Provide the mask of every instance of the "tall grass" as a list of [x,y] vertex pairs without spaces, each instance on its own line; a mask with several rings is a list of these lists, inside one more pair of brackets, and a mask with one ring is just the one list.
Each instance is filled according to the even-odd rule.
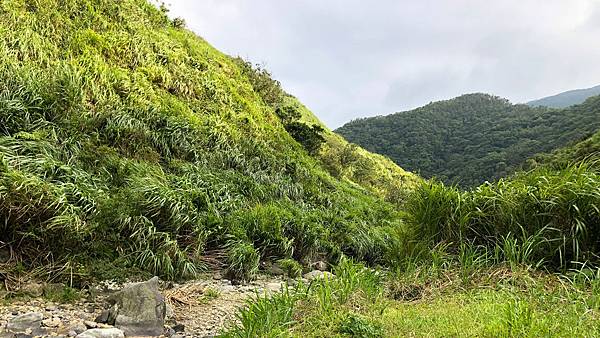
[[413,238],[434,242],[445,241],[459,247],[466,241],[500,252],[505,260],[512,263],[566,270],[579,262],[598,263],[598,236],[600,224],[600,176],[596,168],[583,163],[557,171],[542,168],[491,184],[485,184],[471,191],[463,193],[439,183],[429,182],[420,187],[407,204],[410,222],[414,224]]
[[[375,166],[388,162],[361,152],[358,157],[373,157],[361,170],[361,185],[332,177],[322,163],[330,148],[311,155],[287,132],[277,107],[292,102],[295,108],[304,110],[264,72],[219,52],[167,16],[164,11],[143,0],[108,1],[104,0],[0,1],[0,231],[0,240],[14,248],[23,263],[33,267],[41,256],[81,264],[85,274],[98,274],[95,262],[121,262],[117,269],[139,268],[167,279],[192,277],[203,268],[202,256],[209,252],[228,250],[224,263],[234,275],[245,280],[255,275],[259,260],[294,260],[307,264],[318,258],[334,262],[344,254],[378,265],[397,256],[400,220],[391,203],[382,201],[386,184],[400,168],[386,167],[385,176],[375,181]],[[306,115],[298,110],[296,118]]]

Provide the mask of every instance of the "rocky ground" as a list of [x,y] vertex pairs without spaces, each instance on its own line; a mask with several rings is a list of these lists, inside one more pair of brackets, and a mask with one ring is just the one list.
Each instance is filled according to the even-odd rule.
[[[235,321],[238,309],[250,298],[258,294],[262,295],[280,291],[287,284],[282,277],[262,276],[250,283],[235,285],[217,272],[184,284],[160,283],[160,298],[164,300],[165,307],[163,336],[175,338],[192,337],[212,337]],[[21,338],[34,337],[76,337],[80,338],[95,337],[117,338],[123,336],[123,332],[107,323],[109,300],[122,289],[129,286],[106,282],[85,293],[85,298],[70,304],[53,303],[40,297],[8,301],[0,304],[0,338],[17,337]],[[323,272],[317,271],[306,275],[309,279]],[[134,291],[134,295],[140,295],[140,291]],[[153,302],[153,296],[149,296],[149,301]],[[134,308],[140,307],[134,304]]]

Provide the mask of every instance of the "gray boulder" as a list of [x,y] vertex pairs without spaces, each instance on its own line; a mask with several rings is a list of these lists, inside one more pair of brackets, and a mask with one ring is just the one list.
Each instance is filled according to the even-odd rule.
[[110,297],[109,301],[112,305],[109,311],[108,323],[117,327],[122,330],[128,336],[159,336],[163,333],[166,311],[166,306],[164,298],[159,292],[158,281],[158,277],[154,277],[148,281],[129,285]]
[[123,331],[116,328],[96,328],[85,331],[80,334],[75,337],[77,338],[124,338],[125,336]]
[[12,318],[8,323],[6,327],[7,330],[13,332],[24,332],[29,329],[33,331],[40,329],[42,321],[44,317],[42,313],[33,312],[32,313],[28,313]]

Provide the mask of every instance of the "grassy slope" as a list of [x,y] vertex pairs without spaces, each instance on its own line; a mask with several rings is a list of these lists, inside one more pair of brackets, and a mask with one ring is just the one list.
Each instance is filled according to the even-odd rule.
[[419,172],[426,177],[437,177],[447,183],[457,183],[463,186],[476,186],[487,180],[492,181],[511,174],[529,158],[537,153],[547,152],[587,136],[600,128],[600,99],[592,98],[582,104],[562,110],[543,108],[534,108],[524,105],[513,105],[502,99],[482,94],[470,94],[446,101],[436,102],[415,110],[385,116],[357,120],[349,123],[337,130],[341,135],[371,151],[386,155],[400,165],[410,170]]
[[294,98],[290,97],[291,103],[300,107],[303,122],[319,125],[325,129],[324,136],[326,141],[323,148],[318,157],[331,174],[339,178],[364,187],[391,201],[401,201],[410,190],[422,181],[420,177],[405,171],[385,156],[369,152],[358,146],[351,144],[338,134],[331,131],[308,109]]
[[[259,259],[291,258],[306,261],[319,257],[334,259],[343,253],[374,263],[392,259],[402,226],[393,203],[417,179],[384,159],[361,150],[352,151],[363,165],[361,176],[347,172],[352,166],[340,162],[333,151],[347,144],[327,131],[329,142],[318,158],[311,157],[288,134],[272,108],[265,104],[235,62],[143,0],[110,1],[106,0],[17,0],[0,2],[0,207],[2,251],[9,247],[16,253],[14,264],[38,265],[57,264],[85,277],[91,271],[90,262],[105,262],[93,272],[111,274],[105,264],[121,267],[135,266],[167,278],[189,276],[216,257],[223,257],[233,274],[245,279],[255,273]],[[397,177],[405,177],[407,182],[388,184]]]

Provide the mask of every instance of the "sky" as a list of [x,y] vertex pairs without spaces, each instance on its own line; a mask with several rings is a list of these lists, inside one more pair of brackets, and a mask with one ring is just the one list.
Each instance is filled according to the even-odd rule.
[[267,68],[289,93],[297,97],[331,128],[336,128],[353,119],[369,116],[383,115],[415,108],[437,100],[453,98],[465,93],[483,92],[505,97],[518,104],[571,89],[591,87],[600,83],[600,0],[370,0],[168,0],[171,16],[184,18],[187,27],[227,54],[242,57]]

